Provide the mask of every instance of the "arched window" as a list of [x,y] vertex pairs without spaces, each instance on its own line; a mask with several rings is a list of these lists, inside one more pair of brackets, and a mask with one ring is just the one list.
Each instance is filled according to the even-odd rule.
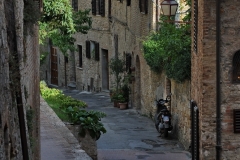
[[233,67],[232,78],[232,82],[235,83],[240,83],[240,50],[236,52],[233,58]]

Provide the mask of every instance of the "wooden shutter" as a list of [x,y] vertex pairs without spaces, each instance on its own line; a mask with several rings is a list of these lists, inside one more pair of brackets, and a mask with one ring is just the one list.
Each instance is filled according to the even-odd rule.
[[100,14],[101,16],[105,16],[105,0],[100,0]]
[[99,61],[100,57],[99,59],[100,56],[99,55],[99,43],[95,42],[95,60],[98,61]]
[[83,61],[82,60],[82,46],[80,45],[78,45],[78,49],[79,57],[79,67],[82,68]]
[[95,15],[96,15],[96,0],[92,0],[92,14]]
[[130,53],[126,54],[126,72],[131,71],[130,69],[131,65],[131,59],[132,59],[130,54],[128,54]]
[[234,133],[240,133],[240,109],[234,109],[233,111],[233,115],[234,117],[233,116],[234,120]]
[[73,11],[78,11],[78,0],[72,0],[72,8],[75,10]]
[[145,4],[144,5],[144,13],[147,14],[148,12],[148,0],[144,0]]
[[35,1],[37,4],[41,13],[43,10],[43,0],[35,0]]
[[110,19],[111,15],[111,0],[108,0],[108,16]]
[[86,41],[86,57],[90,59],[91,58],[90,47],[90,41]]
[[115,53],[115,57],[119,56],[118,55],[118,35],[114,35],[114,41]]
[[193,18],[194,16],[193,25],[193,48],[196,53],[197,53],[197,46],[198,32],[198,0],[194,0],[194,13],[193,11],[194,15]]

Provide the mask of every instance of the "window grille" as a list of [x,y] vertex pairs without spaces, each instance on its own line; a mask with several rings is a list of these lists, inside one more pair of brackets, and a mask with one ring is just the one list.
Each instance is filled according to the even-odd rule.
[[198,0],[194,0],[194,16],[193,31],[193,35],[194,33],[193,38],[193,48],[196,53],[197,53],[197,46],[198,32]]
[[233,116],[234,120],[234,133],[240,133],[240,109],[234,109],[233,111],[233,115],[234,117]]
[[236,52],[233,58],[233,67],[232,78],[232,82],[235,83],[240,83],[240,50]]

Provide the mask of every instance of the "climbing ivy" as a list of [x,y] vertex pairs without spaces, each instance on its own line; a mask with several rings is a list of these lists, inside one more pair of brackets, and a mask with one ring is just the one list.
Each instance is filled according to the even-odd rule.
[[[154,72],[159,73],[164,71],[168,78],[172,78],[178,82],[182,82],[187,79],[190,79],[191,75],[191,41],[190,24],[188,23],[190,20],[190,8],[187,15],[182,19],[187,23],[178,24],[178,26],[175,25],[166,21],[166,17],[162,16],[160,24],[160,28],[159,31],[151,33],[146,39],[143,43],[144,57],[147,63]],[[186,4],[190,6],[190,1],[188,0]]]

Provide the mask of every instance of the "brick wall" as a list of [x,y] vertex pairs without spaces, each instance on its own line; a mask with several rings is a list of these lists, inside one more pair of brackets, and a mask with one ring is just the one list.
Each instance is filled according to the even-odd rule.
[[[196,101],[200,110],[200,153],[201,159],[215,159],[216,133],[216,22],[215,24],[216,16],[216,5],[217,1],[200,1],[199,6],[198,45],[198,53],[192,53],[192,70],[191,93],[192,98]],[[240,25],[238,21],[239,17],[237,7],[240,3],[232,0],[221,2],[220,29],[221,27],[220,48],[220,76],[221,86],[220,90],[221,100],[221,143],[222,149],[221,153],[222,159],[239,159],[239,143],[240,139],[239,135],[233,133],[233,109],[239,109],[239,84],[232,84],[232,62],[234,54],[239,50],[239,34],[238,29]]]

